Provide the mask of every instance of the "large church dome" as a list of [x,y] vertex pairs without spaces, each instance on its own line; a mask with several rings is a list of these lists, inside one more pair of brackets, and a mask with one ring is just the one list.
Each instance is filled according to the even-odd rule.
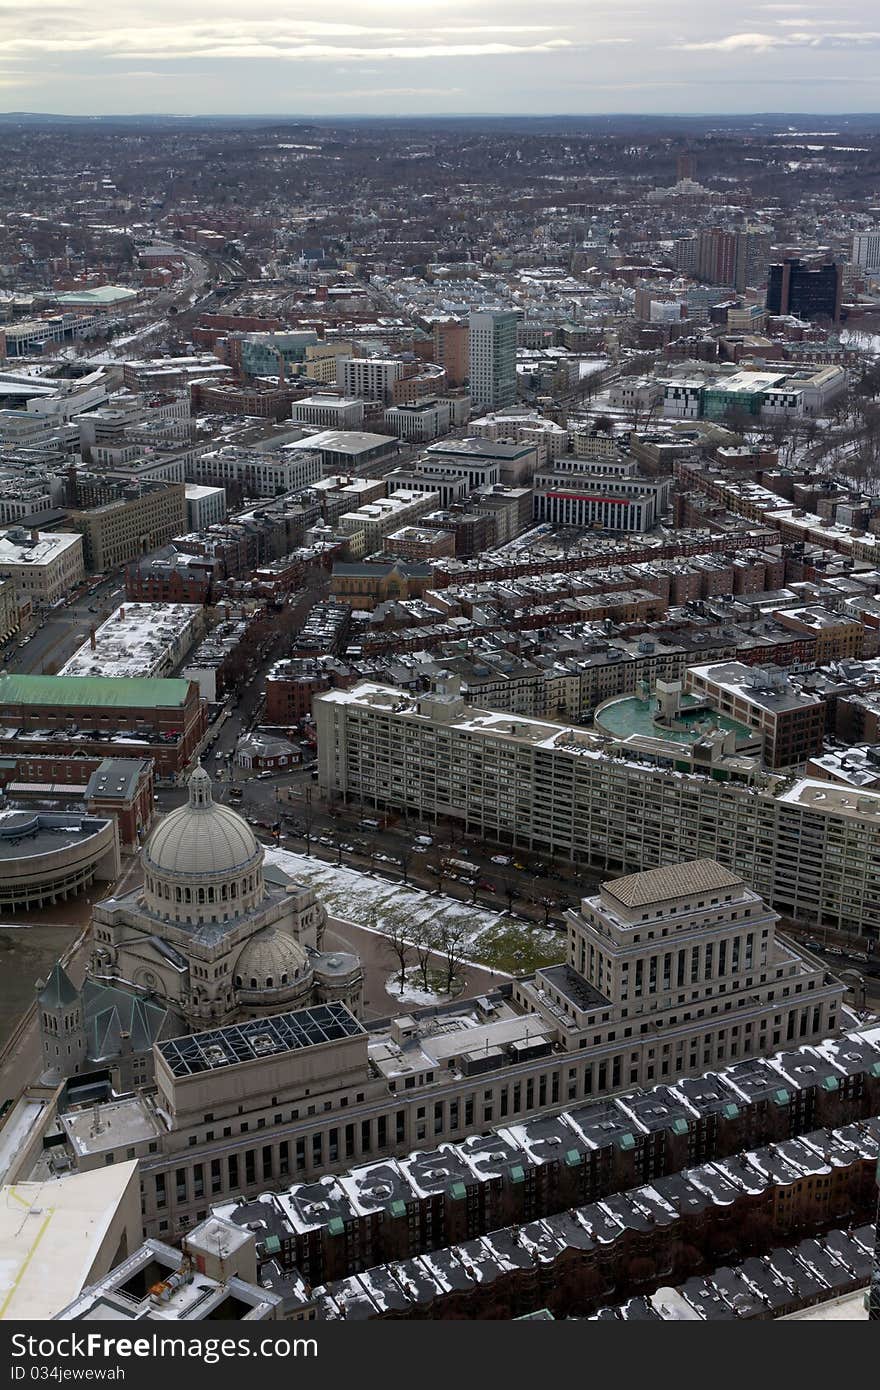
[[211,779],[200,765],[190,777],[188,802],[165,816],[151,834],[143,850],[145,905],[171,920],[185,922],[225,921],[244,913],[264,898],[262,870],[264,851],[245,820],[230,808],[213,801]]

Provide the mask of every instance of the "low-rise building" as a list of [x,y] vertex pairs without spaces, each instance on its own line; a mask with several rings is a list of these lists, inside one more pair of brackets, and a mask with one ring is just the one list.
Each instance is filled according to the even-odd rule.
[[75,533],[28,531],[21,527],[12,527],[0,537],[0,578],[11,580],[19,603],[27,600],[34,608],[50,606],[67,594],[83,580],[85,575],[83,537]]
[[539,460],[539,446],[533,442],[508,443],[490,438],[473,436],[458,440],[441,441],[429,447],[419,465],[423,472],[435,466],[439,472],[456,472],[469,478],[472,487],[491,485],[500,482],[510,486],[530,485]]
[[[150,1238],[126,1256],[98,1281],[90,1284],[53,1318],[60,1321],[181,1322],[217,1320],[271,1321],[293,1317],[303,1320],[314,1316],[313,1304],[303,1280],[289,1280],[285,1296],[257,1283],[256,1236],[220,1217],[211,1216],[190,1232],[182,1250]],[[289,1311],[295,1302],[296,1312]]]
[[301,450],[299,443],[270,451],[228,445],[202,454],[194,469],[197,480],[204,484],[235,485],[247,496],[270,498],[300,490],[309,486],[321,476],[321,466],[311,450]]
[[322,429],[343,430],[361,430],[364,422],[364,401],[358,396],[346,396],[328,392],[319,392],[294,402],[291,412],[291,418],[295,421]]
[[204,631],[205,611],[202,605],[178,604],[129,603],[119,607],[101,624],[91,632],[90,637],[59,670],[59,676],[84,677],[164,677],[176,668]]
[[659,522],[666,508],[669,489],[668,480],[648,478],[637,475],[632,467],[598,463],[593,468],[582,461],[573,462],[557,459],[553,473],[536,473],[534,478],[533,513],[535,521],[580,528],[597,527],[604,530],[630,532],[649,531]]
[[455,555],[455,535],[451,532],[414,526],[405,526],[387,535],[385,543],[385,551],[404,560],[425,561],[445,555]]
[[81,533],[86,569],[92,573],[119,569],[146,552],[167,544],[186,528],[186,491],[184,483],[147,481],[117,500],[86,510],[72,510],[69,514],[70,525]]
[[685,678],[686,689],[695,694],[705,696],[722,715],[761,732],[764,742],[763,758],[767,767],[778,768],[800,764],[822,752],[826,718],[825,703],[819,696],[796,689],[786,674],[777,668],[744,665],[739,662],[726,662],[716,665],[690,667]]
[[222,524],[226,519],[227,510],[225,489],[221,487],[200,485],[187,482],[185,491],[187,519],[186,526],[189,531],[198,531],[214,524]]
[[37,909],[63,901],[83,891],[94,882],[112,882],[120,872],[119,842],[115,819],[107,816],[90,816],[65,812],[48,812],[10,807],[0,812],[0,907],[11,912]]
[[361,556],[381,550],[388,535],[402,526],[410,524],[437,504],[439,496],[435,493],[416,493],[403,489],[399,489],[386,498],[378,498],[372,502],[364,504],[355,511],[343,513],[338,520],[339,530],[346,535],[363,537],[360,552]]
[[204,734],[207,722],[206,709],[194,684],[184,679],[12,674],[5,669],[0,674],[0,751],[4,755],[71,755],[77,752],[105,757],[111,745],[124,747],[127,757],[153,759],[159,777],[176,777],[189,764]]
[[385,410],[383,418],[385,426],[394,434],[404,440],[417,443],[428,443],[447,433],[450,428],[451,412],[449,402],[439,398],[426,398],[409,403],[393,406]]
[[305,437],[290,447],[317,456],[320,466],[315,476],[346,472],[353,473],[394,458],[399,453],[400,443],[397,437],[360,430],[348,430],[326,429],[317,434]]
[[108,1172],[74,1173],[61,1176],[51,1182],[51,1202],[46,1202],[47,1181],[18,1181],[2,1190],[0,1204],[0,1256],[4,1318],[16,1322],[40,1323],[58,1316],[62,1308],[80,1295],[84,1286],[104,1278],[124,1254],[141,1244],[141,1225],[137,1162],[122,1160]]

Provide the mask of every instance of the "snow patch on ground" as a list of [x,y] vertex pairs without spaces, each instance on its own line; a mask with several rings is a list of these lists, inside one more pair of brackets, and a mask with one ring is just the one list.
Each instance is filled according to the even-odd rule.
[[343,865],[332,864],[297,852],[266,846],[266,862],[277,864],[288,874],[316,891],[330,915],[386,935],[394,928],[415,928],[421,925],[440,927],[449,923],[465,930],[458,949],[463,958],[495,968],[508,968],[498,955],[511,962],[511,968],[529,968],[536,958],[559,961],[565,955],[565,940],[557,932],[520,920],[503,911],[494,911],[401,883],[394,883]]
[[388,977],[385,986],[385,993],[390,997],[405,1003],[420,1006],[430,1006],[447,1001],[450,996],[421,988],[408,979],[403,990],[400,990],[400,977],[398,972]]
[[857,328],[845,329],[840,333],[840,341],[842,345],[862,352],[880,355],[880,334],[876,334],[862,331]]

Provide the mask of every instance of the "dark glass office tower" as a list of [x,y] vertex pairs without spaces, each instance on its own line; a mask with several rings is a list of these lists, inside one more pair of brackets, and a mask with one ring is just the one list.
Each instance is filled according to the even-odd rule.
[[767,312],[772,315],[792,315],[808,321],[823,317],[829,318],[834,322],[839,322],[842,282],[842,268],[833,263],[810,267],[797,258],[787,258],[782,262],[769,266],[766,302]]

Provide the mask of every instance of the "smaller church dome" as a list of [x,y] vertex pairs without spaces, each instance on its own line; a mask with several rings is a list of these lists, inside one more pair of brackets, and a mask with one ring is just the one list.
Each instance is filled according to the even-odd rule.
[[235,986],[245,991],[289,988],[299,981],[305,984],[311,980],[312,972],[307,953],[291,935],[276,928],[266,928],[250,939],[239,954],[234,969]]

